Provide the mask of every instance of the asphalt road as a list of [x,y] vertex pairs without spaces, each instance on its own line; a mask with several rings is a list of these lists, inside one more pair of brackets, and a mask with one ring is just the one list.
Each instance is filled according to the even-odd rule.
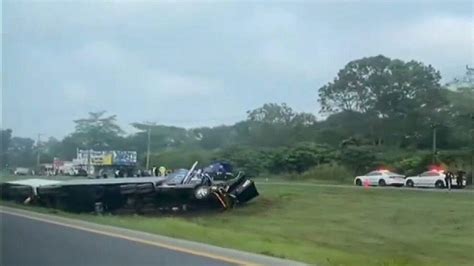
[[182,266],[193,265],[261,265],[284,266],[293,265],[298,266],[305,265],[299,262],[277,258],[190,241],[105,225],[97,224],[79,220],[47,214],[28,211],[0,205],[0,266],[37,266],[46,265],[50,266],[61,265],[75,266],[80,265],[116,266],[125,265],[151,265],[155,266],[178,265]]
[[80,265],[109,265],[114,266],[125,265],[232,265],[232,264],[212,259],[148,245],[131,241],[74,229],[10,214],[1,213],[1,254],[0,265],[4,266],[37,265],[67,265],[71,266]]

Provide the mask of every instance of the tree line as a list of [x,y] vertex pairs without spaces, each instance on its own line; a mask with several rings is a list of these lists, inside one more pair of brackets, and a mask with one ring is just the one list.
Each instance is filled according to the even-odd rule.
[[75,130],[61,140],[51,138],[38,144],[32,139],[13,136],[13,131],[6,129],[1,131],[1,166],[35,166],[35,153],[41,152],[42,162],[51,162],[54,156],[68,161],[76,155],[76,149],[117,150],[136,150],[139,154],[139,161],[144,165],[149,130],[151,140],[152,164],[163,164],[173,168],[186,167],[194,160],[209,162],[216,159],[224,159],[235,163],[237,167],[255,174],[303,173],[318,167],[327,171],[344,168],[348,175],[362,172],[381,165],[405,171],[417,171],[432,161],[433,130],[436,128],[439,153],[435,154],[437,162],[442,162],[467,165],[474,146],[474,84],[451,87],[441,85],[441,74],[434,67],[415,61],[404,61],[379,55],[351,61],[341,69],[333,80],[317,90],[320,114],[324,119],[317,119],[314,114],[294,111],[288,104],[268,103],[247,113],[247,119],[231,125],[188,129],[170,126],[133,123],[138,132],[127,136],[117,123],[115,115],[109,115],[105,112],[91,112],[87,118],[75,120]]

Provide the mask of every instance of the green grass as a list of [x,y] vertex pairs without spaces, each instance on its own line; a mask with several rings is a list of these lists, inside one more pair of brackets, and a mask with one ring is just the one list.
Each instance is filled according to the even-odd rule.
[[[203,214],[195,216],[177,217],[115,216],[106,215],[102,216],[56,212],[61,215],[90,221],[202,242],[321,265],[471,265],[474,260],[474,193],[425,192],[417,191],[341,188],[290,186],[259,184],[259,190],[263,195],[247,206],[223,213]],[[51,210],[30,208],[38,211],[51,212]]]

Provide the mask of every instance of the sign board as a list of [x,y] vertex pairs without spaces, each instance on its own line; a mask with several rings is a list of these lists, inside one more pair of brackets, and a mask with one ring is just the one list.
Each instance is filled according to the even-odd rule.
[[137,152],[133,151],[114,151],[114,156],[113,161],[115,165],[135,165],[137,162]]
[[133,151],[105,151],[83,150],[77,150],[77,158],[76,160],[81,162],[86,165],[90,163],[90,165],[135,165],[137,162],[137,152]]

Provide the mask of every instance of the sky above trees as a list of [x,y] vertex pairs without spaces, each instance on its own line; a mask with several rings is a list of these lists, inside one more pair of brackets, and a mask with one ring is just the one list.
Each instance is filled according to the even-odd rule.
[[86,116],[90,111],[107,110],[109,114],[116,114],[120,124],[128,131],[131,122],[148,121],[171,125],[190,127],[229,124],[245,119],[246,112],[268,102],[285,102],[296,110],[317,114],[319,107],[316,90],[333,79],[348,61],[379,54],[408,61],[412,59],[432,65],[441,72],[444,82],[463,74],[466,63],[473,66],[473,5],[471,1],[403,1],[391,2],[365,1],[332,3],[326,2],[284,4],[191,2],[171,3],[145,2],[135,3],[122,1],[97,3],[76,1],[72,3],[60,2],[43,2],[3,1],[2,53],[3,59],[2,128],[13,128],[15,135],[32,137],[39,133],[49,136],[62,137],[74,129],[73,120]]

